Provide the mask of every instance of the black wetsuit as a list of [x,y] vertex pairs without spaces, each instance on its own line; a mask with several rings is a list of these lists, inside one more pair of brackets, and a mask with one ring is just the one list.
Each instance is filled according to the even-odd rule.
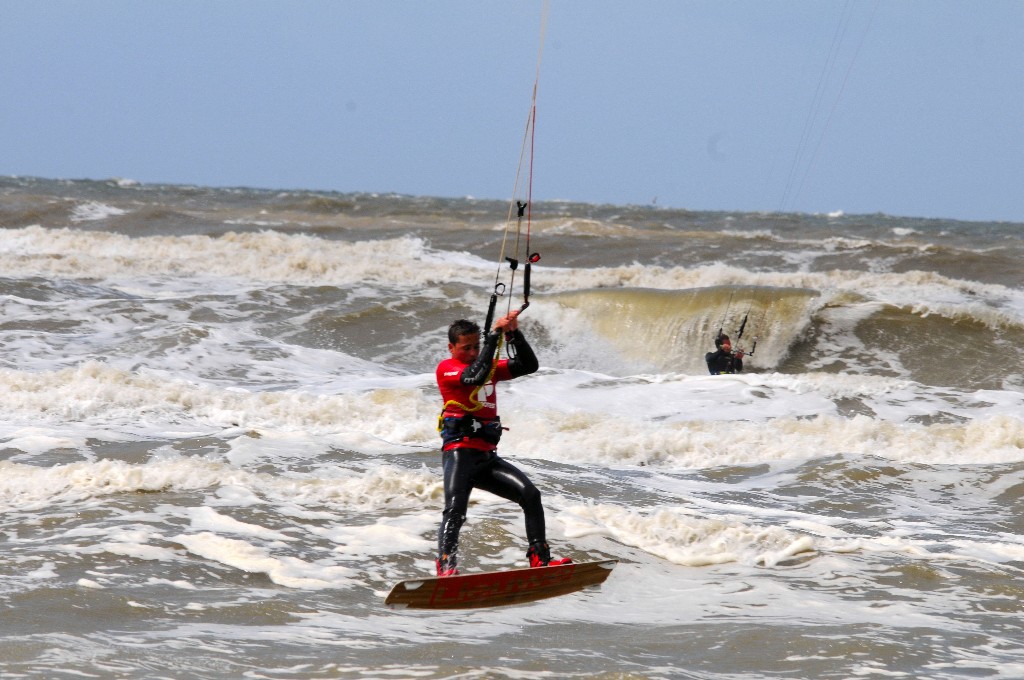
[[713,375],[740,373],[743,369],[743,365],[742,358],[737,357],[731,352],[727,352],[719,349],[714,352],[708,352],[705,357],[709,373]]

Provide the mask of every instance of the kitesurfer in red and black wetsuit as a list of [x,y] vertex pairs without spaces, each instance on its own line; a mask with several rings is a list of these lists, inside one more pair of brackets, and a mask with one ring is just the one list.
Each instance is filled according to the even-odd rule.
[[[524,511],[527,537],[529,544],[527,555],[531,567],[570,563],[569,558],[552,560],[545,536],[545,521],[540,492],[524,473],[497,454],[497,445],[503,429],[497,411],[495,386],[497,382],[513,379],[536,371],[539,366],[536,356],[518,327],[518,309],[497,320],[480,346],[480,327],[472,321],[458,320],[451,324],[448,331],[450,357],[440,362],[436,370],[437,382],[444,404],[440,425],[445,503],[438,539],[437,575],[443,576],[457,575],[457,552],[460,529],[465,521],[471,490],[478,488],[519,504]],[[511,347],[510,359],[494,360],[502,332]]]

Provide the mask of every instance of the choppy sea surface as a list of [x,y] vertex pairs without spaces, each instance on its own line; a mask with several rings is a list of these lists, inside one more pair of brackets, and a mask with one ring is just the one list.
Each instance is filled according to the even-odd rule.
[[[457,317],[482,319],[495,277],[508,209],[503,202],[402,196],[144,185],[125,180],[67,181],[6,177],[0,184],[0,677],[7,678],[759,678],[1024,678],[1024,225],[861,215],[707,213],[653,207],[539,203],[531,207],[532,295],[521,323],[542,361],[540,372],[501,386],[502,454],[524,469],[543,491],[553,552],[580,560],[616,557],[620,563],[602,588],[516,607],[456,612],[391,611],[382,599],[394,581],[430,573],[442,503],[433,368],[446,353],[445,329]],[[461,546],[464,571],[526,566],[520,508],[480,492],[474,495]],[[742,375],[709,376],[702,361],[720,327],[749,352]]]

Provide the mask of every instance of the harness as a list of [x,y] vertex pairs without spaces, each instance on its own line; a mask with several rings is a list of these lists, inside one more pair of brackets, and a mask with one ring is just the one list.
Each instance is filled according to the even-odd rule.
[[469,437],[481,439],[489,444],[497,445],[504,429],[501,424],[500,417],[496,417],[492,420],[485,420],[477,418],[469,413],[462,416],[441,416],[439,420],[439,431],[444,445],[456,442],[460,442]]

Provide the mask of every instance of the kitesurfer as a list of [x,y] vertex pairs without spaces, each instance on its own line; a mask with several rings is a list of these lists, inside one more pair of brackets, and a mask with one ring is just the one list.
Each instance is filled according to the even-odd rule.
[[[448,329],[448,348],[451,356],[441,361],[436,370],[436,378],[444,405],[439,424],[442,441],[442,461],[445,504],[438,534],[438,554],[436,565],[438,576],[458,575],[457,554],[460,529],[465,521],[471,490],[478,488],[519,504],[523,510],[529,547],[526,554],[531,568],[570,563],[570,558],[552,559],[545,535],[545,521],[540,492],[522,471],[498,455],[497,445],[503,430],[497,411],[495,383],[533,373],[539,366],[537,358],[518,326],[517,318],[521,310],[515,310],[494,322],[492,330],[486,334],[481,348],[479,324],[463,319],[453,322]],[[510,359],[494,359],[502,334],[511,347]]]
[[706,353],[705,358],[709,372],[713,375],[741,373],[743,369],[743,358],[745,354],[742,349],[732,350],[731,341],[728,335],[720,333],[715,339],[716,351]]

